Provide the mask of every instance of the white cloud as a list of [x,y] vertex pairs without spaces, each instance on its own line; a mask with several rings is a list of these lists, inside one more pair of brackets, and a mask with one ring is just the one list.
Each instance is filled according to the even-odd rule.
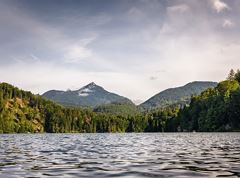
[[229,11],[230,8],[227,3],[224,2],[220,0],[212,0],[213,8],[219,13],[223,11],[228,9]]
[[233,25],[235,25],[233,21],[229,19],[224,19],[223,23],[222,24],[223,27],[226,28],[231,28],[235,26]]
[[93,33],[90,37],[81,39],[79,42],[79,44],[86,46],[87,45],[93,42],[98,36],[96,33]]
[[76,63],[83,59],[90,58],[92,55],[92,51],[86,47],[78,45],[73,45],[71,46],[66,48],[64,56],[64,62],[71,63]]
[[171,27],[173,26],[168,23],[165,23],[160,30],[160,33],[163,34],[169,34],[174,33],[175,29],[176,28]]
[[[66,89],[70,87],[77,89],[93,81],[109,90],[135,100],[139,103],[138,99],[142,101],[167,88],[183,85],[188,82],[195,80],[211,80],[216,81],[224,79],[229,69],[240,65],[239,58],[240,44],[232,45],[232,41],[239,41],[239,32],[231,31],[222,28],[231,28],[237,25],[238,12],[232,10],[226,18],[223,14],[212,14],[212,7],[217,13],[229,9],[231,4],[227,4],[222,0],[211,0],[207,1],[195,0],[188,0],[174,1],[161,5],[161,1],[141,0],[147,3],[143,5],[133,4],[115,12],[114,8],[107,12],[99,18],[98,14],[90,19],[89,14],[79,13],[79,17],[68,15],[61,25],[57,23],[41,21],[25,11],[17,12],[5,7],[10,15],[0,10],[0,20],[5,28],[6,33],[0,32],[2,36],[1,45],[0,52],[8,50],[16,62],[12,63],[7,67],[0,65],[0,75],[2,80],[36,93],[52,89]],[[17,29],[17,32],[7,36],[12,29]],[[102,25],[100,29],[95,25]],[[166,4],[172,5],[166,8]],[[7,60],[2,56],[1,60]]]
[[186,4],[180,4],[178,5],[167,7],[167,11],[172,13],[173,11],[173,13],[177,12],[178,13],[182,13],[186,12],[190,10],[190,7]]
[[[87,47],[90,44],[98,37],[98,34],[89,30],[89,32],[83,36],[79,36],[77,35],[74,37],[65,33],[64,28],[58,28],[52,24],[48,23],[35,19],[26,12],[14,7],[8,8],[6,5],[0,6],[0,22],[4,24],[4,26],[9,26],[13,29],[17,29],[19,33],[11,34],[10,39],[12,35],[15,37],[14,41],[9,41],[9,43],[17,49],[24,48],[24,50],[22,50],[15,56],[11,58],[17,61],[41,60],[39,58],[46,60],[50,59],[51,60],[58,59],[64,62],[70,63],[74,63],[78,62],[83,59],[88,58],[92,56],[92,50]],[[105,15],[100,14],[99,16],[90,16],[91,23],[93,23],[96,25],[100,25],[107,22],[111,20]],[[2,48],[6,46],[7,49],[7,43],[1,42]],[[35,51],[42,51],[39,53],[33,51]],[[3,30],[9,30],[7,28]],[[10,34],[12,32],[10,29]],[[14,10],[10,9],[14,8]]]
[[93,53],[91,49],[87,46],[90,44],[97,38],[97,34],[91,34],[93,35],[87,38],[80,39],[78,43],[76,44],[69,44],[63,49],[64,57],[64,62],[69,63],[77,63],[82,60],[84,59],[93,57]]

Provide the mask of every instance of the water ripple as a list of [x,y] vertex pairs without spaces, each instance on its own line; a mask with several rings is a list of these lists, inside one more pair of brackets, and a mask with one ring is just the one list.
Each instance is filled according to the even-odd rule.
[[240,133],[143,133],[109,134],[20,134],[0,135],[0,178],[40,177],[143,177],[165,177],[169,178],[174,177],[184,178],[189,177],[224,177],[235,178],[240,177]]

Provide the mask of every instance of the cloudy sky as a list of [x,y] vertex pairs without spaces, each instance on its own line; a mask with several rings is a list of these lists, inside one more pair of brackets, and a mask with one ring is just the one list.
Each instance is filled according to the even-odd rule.
[[219,81],[224,79],[231,68],[236,69],[240,67],[240,0],[84,0],[0,0],[0,82],[8,82],[26,90],[41,94],[49,89],[78,89],[92,81],[108,90],[128,97],[138,103],[167,88],[183,85],[191,81]]

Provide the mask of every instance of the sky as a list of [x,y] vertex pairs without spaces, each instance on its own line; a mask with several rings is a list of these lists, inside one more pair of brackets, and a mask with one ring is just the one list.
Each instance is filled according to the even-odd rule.
[[52,89],[65,90],[69,89],[76,90],[89,83],[94,82],[109,91],[128,97],[136,103],[140,103],[157,93],[165,89],[180,86],[192,81],[220,81],[225,79],[231,68],[235,69],[240,68],[240,1],[236,0],[40,0],[0,0],[0,82],[7,82],[25,90],[29,90],[36,94],[41,94]]

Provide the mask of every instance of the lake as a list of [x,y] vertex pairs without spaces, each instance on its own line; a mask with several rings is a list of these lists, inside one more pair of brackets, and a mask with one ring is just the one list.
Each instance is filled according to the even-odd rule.
[[117,134],[101,133],[95,134],[5,134],[0,135],[0,178],[21,177],[124,177],[128,178],[135,177],[183,177],[240,177],[240,133],[121,133]]

